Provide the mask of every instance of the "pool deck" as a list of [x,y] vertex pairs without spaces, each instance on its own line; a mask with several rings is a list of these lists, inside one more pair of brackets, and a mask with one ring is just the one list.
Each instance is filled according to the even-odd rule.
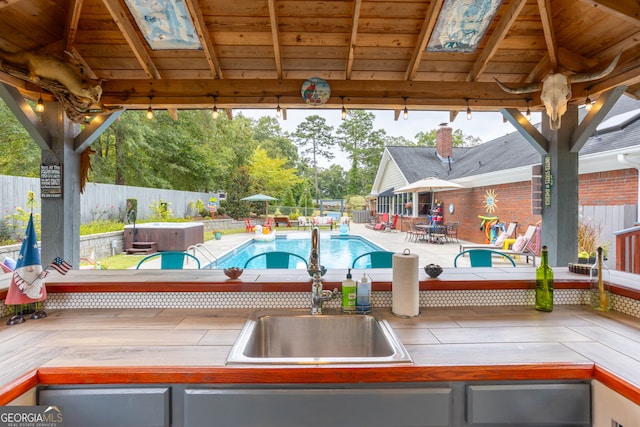
[[[368,239],[387,250],[401,254],[407,248],[411,253],[419,256],[419,265],[423,266],[431,263],[446,267],[453,267],[454,258],[459,252],[460,243],[465,243],[465,241],[437,244],[418,242],[411,242],[406,239],[406,232],[379,231],[368,228],[363,224],[351,224],[349,233],[362,236]],[[248,233],[240,233],[236,234],[224,234],[221,240],[208,240],[205,245],[216,257],[220,256],[244,242],[252,236]],[[527,264],[525,259],[515,261],[518,267],[531,267],[533,264]],[[503,266],[509,265],[500,258],[494,258],[494,265]],[[322,234],[339,234],[338,230],[319,229]],[[286,233],[305,232],[294,229],[284,231],[279,228],[277,232],[282,234]],[[468,266],[468,257],[461,261],[458,266]],[[202,262],[206,264],[206,260],[199,256]]]

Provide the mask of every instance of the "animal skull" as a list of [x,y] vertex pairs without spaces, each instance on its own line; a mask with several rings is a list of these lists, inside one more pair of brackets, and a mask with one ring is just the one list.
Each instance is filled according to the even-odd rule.
[[501,83],[498,79],[494,78],[501,89],[510,94],[522,94],[535,92],[539,90],[542,84],[542,92],[540,97],[545,106],[546,113],[550,119],[550,128],[555,130],[560,128],[561,124],[561,117],[567,112],[567,103],[571,98],[572,94],[571,87],[572,82],[578,83],[591,81],[599,79],[611,73],[615,67],[621,55],[620,51],[608,67],[599,72],[578,74],[570,76],[560,73],[554,73],[547,76],[539,83],[521,88],[510,88]]

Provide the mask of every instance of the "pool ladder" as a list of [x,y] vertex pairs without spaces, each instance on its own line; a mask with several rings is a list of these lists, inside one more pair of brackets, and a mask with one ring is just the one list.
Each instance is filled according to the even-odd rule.
[[213,269],[214,267],[217,268],[218,260],[216,256],[202,243],[198,243],[187,248],[187,252],[189,252],[196,256],[196,251],[201,256],[206,259],[207,262],[205,268]]

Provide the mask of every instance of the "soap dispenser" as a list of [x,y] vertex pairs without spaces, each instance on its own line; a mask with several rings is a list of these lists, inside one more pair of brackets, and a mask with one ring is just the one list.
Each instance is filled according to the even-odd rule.
[[371,308],[371,282],[369,281],[365,272],[360,282],[357,283],[357,288],[356,307],[357,311],[362,313],[366,313],[370,312]]
[[346,279],[342,281],[342,310],[345,312],[354,312],[356,309],[356,288],[357,284],[352,278],[351,269],[348,269],[348,272],[346,276]]

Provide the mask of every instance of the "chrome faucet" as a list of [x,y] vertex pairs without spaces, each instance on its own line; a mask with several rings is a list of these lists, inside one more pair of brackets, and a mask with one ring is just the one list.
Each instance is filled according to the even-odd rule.
[[311,234],[311,247],[308,265],[308,272],[312,277],[311,315],[322,314],[322,310],[323,302],[330,300],[337,296],[338,292],[337,288],[332,291],[323,290],[322,277],[325,271],[320,262],[320,240],[318,227],[313,227]]

